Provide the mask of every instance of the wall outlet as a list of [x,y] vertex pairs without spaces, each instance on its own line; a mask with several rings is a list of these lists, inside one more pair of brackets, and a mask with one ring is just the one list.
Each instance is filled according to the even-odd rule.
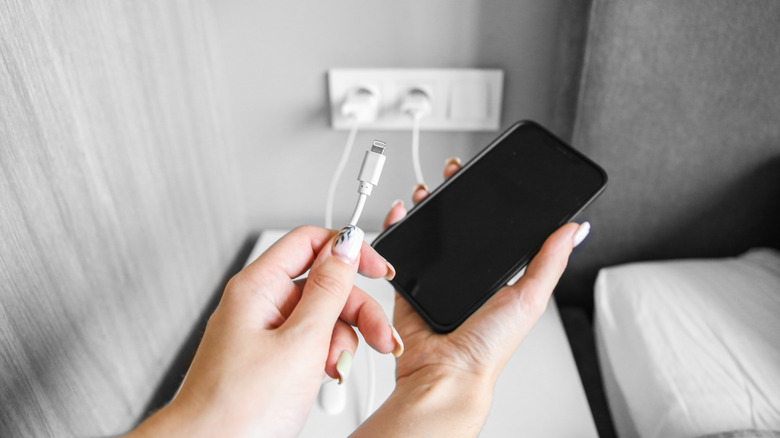
[[351,128],[351,121],[340,112],[347,95],[357,89],[364,88],[378,91],[379,101],[378,117],[373,121],[360,124],[362,130],[409,130],[412,125],[412,119],[401,111],[401,103],[405,95],[412,89],[424,90],[431,99],[431,112],[420,121],[420,130],[465,131],[497,131],[500,127],[503,86],[503,71],[494,69],[333,69],[328,72],[328,95],[332,129],[345,130]]

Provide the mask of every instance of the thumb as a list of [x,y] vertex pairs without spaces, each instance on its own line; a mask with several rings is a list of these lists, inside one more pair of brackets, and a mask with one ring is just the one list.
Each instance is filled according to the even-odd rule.
[[292,326],[302,325],[308,328],[320,329],[329,336],[335,323],[343,309],[346,301],[352,289],[359,262],[364,233],[361,229],[351,225],[343,228],[332,240],[330,244],[323,247],[313,264],[304,287],[301,298],[285,324]]

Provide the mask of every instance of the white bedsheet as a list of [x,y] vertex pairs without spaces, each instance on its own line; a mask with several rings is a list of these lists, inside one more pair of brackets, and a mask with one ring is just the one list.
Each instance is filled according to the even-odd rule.
[[595,325],[601,365],[610,406],[619,436],[664,437],[700,436],[713,433],[745,429],[780,430],[780,252],[758,248],[736,258],[711,260],[690,260],[633,264],[603,269],[597,280],[595,294],[596,308]]

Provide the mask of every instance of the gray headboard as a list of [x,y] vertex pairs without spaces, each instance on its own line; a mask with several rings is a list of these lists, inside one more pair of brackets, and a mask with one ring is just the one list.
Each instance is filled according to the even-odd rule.
[[591,11],[572,143],[605,167],[611,179],[604,195],[582,215],[593,223],[592,234],[573,259],[556,293],[559,303],[581,305],[592,310],[592,286],[600,267],[641,260],[735,255],[753,246],[780,246],[780,3],[771,1],[610,2],[595,0]]

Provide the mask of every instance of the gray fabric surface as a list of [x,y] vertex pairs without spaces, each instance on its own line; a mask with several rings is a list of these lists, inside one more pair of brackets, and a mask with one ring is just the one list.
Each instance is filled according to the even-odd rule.
[[573,144],[605,167],[611,180],[604,195],[580,217],[592,221],[592,234],[575,255],[556,295],[560,303],[592,307],[592,286],[598,268],[630,261],[682,257],[733,255],[755,245],[780,247],[780,132],[780,1],[698,1],[659,3],[636,1],[593,1]]
[[548,128],[565,141],[570,142],[572,137],[576,115],[578,92],[581,80],[586,42],[589,15],[591,8],[591,0],[580,0],[571,2],[564,2],[561,7],[559,28],[557,29],[558,39],[556,46],[555,60],[556,66],[554,73],[555,77],[554,83],[557,84],[552,108],[553,112],[551,123]]
[[132,427],[147,407],[149,399],[209,301],[224,285],[223,276],[248,229],[232,150],[222,123],[217,90],[219,82],[212,58],[206,2],[110,1],[68,2],[0,0],[0,437],[72,437],[116,435]]
[[750,429],[752,430],[742,430],[725,432],[709,435],[704,436],[700,438],[775,438],[780,437],[780,431],[768,431],[756,430]]

